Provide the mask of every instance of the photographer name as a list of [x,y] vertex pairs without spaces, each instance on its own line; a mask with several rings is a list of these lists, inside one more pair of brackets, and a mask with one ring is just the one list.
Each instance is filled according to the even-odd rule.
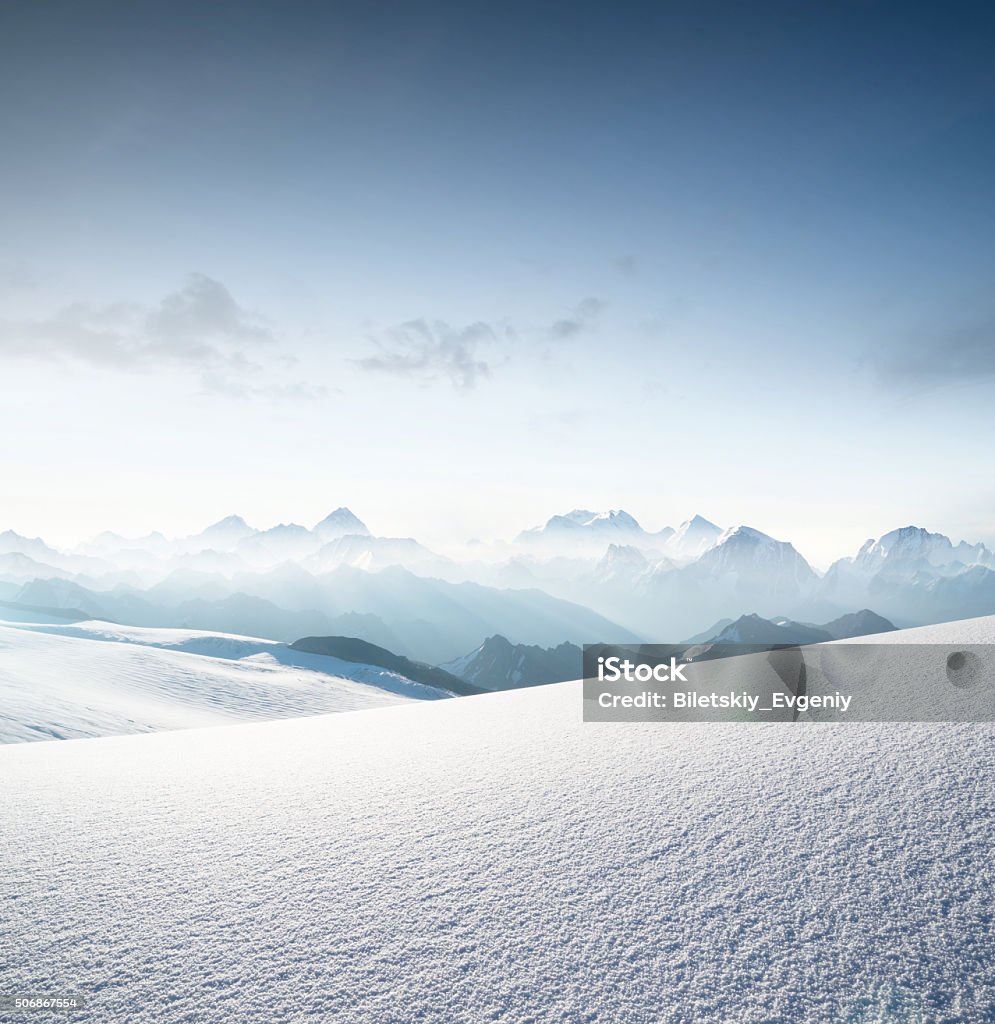
[[838,710],[846,714],[853,698],[838,691],[833,694],[821,695],[799,695],[777,692],[767,695],[764,706],[760,706],[761,696],[745,692],[711,693],[700,693],[696,691],[680,691],[670,694],[647,690],[637,694],[623,694],[604,691],[598,695],[598,703],[601,708],[648,709],[710,709],[741,710],[753,713],[760,713],[793,710],[804,713],[809,710],[824,709]]

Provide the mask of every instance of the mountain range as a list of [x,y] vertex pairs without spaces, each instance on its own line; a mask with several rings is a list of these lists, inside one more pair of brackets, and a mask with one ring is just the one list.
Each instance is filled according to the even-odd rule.
[[[440,667],[448,673],[485,690],[515,689],[576,679],[583,675],[583,652],[579,645],[564,643],[549,649],[533,645],[513,644],[503,636],[495,635],[466,655]],[[674,648],[674,653],[692,646],[699,648],[695,656],[701,657],[703,647],[729,645],[768,648],[814,644],[892,632],[897,628],[885,618],[866,608],[821,625],[797,622],[781,617],[766,619],[754,613],[743,615],[737,621],[722,620],[698,636],[689,638]],[[430,681],[404,671],[408,677],[424,682]],[[454,686],[440,683],[455,692]]]
[[821,625],[797,622],[786,618],[765,619],[754,613],[744,615],[734,622],[724,622],[717,624],[717,631],[712,634],[693,638],[694,643],[735,644],[769,646],[814,644],[892,632],[897,628],[885,618],[868,609],[864,609]]
[[583,673],[581,646],[565,642],[553,648],[543,648],[537,645],[513,644],[500,634],[488,638],[477,648],[462,657],[446,663],[441,668],[467,682],[486,690],[514,689],[580,678]]
[[[303,635],[349,635],[435,665],[461,655],[497,631],[530,643],[552,645],[566,639],[583,643],[589,636],[634,639],[635,635],[589,609],[537,590],[501,590],[469,582],[455,583],[420,576],[397,566],[370,573],[344,565],[329,573],[312,575],[294,565],[285,565],[264,573],[245,573],[234,577],[182,575],[145,590],[119,586],[107,591],[92,590],[66,579],[34,580],[19,587],[6,601],[12,613],[21,608],[64,609],[70,618],[90,618],[142,626],[162,626],[238,633],[289,642]],[[10,618],[0,607],[0,618]]]
[[511,644],[554,648],[565,642],[678,642],[720,619],[736,620],[745,613],[804,622],[826,621],[868,606],[900,627],[995,613],[995,555],[982,543],[957,542],[913,525],[868,541],[820,575],[792,544],[744,524],[725,529],[696,514],[674,529],[647,531],[625,510],[566,512],[522,533],[511,543],[478,546],[460,559],[436,553],[413,538],[375,536],[355,513],[343,506],[309,528],[292,522],[260,530],[233,514],[194,535],[171,539],[156,531],[138,539],[104,533],[68,551],[8,530],[0,535],[0,618],[24,618],[33,609],[74,618],[95,616],[124,623],[224,630],[289,642],[304,635],[349,635],[431,664],[450,662],[499,634]]

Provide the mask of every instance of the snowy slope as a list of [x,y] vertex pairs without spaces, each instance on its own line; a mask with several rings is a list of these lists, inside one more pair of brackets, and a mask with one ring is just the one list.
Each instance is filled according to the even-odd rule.
[[444,691],[421,685],[383,669],[300,653],[272,641],[186,630],[129,628],[96,621],[65,625],[0,624],[0,743],[113,735],[372,708],[419,699],[449,697]]
[[[0,800],[5,809],[0,874],[2,990],[83,991],[91,1006],[71,1019],[90,1022],[252,1022],[572,1024],[871,1024],[980,1024],[991,1021],[995,998],[995,929],[991,914],[995,836],[995,725],[595,725],[582,723],[577,683],[370,712],[135,737],[0,748]],[[887,635],[880,640],[995,641],[995,619]]]

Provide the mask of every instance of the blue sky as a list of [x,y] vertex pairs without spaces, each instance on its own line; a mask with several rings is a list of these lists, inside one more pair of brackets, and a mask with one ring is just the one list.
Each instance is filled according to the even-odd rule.
[[0,16],[0,203],[0,437],[2,525],[67,541],[102,529],[187,531],[235,510],[260,524],[313,520],[346,503],[381,533],[413,534],[432,542],[508,534],[571,507],[625,507],[653,529],[699,511],[724,525],[745,522],[791,540],[817,563],[854,548],[867,536],[910,522],[973,539],[995,540],[991,386],[995,377],[995,203],[995,70],[990,59],[995,25],[986,6],[861,3],[587,5],[6,3]]

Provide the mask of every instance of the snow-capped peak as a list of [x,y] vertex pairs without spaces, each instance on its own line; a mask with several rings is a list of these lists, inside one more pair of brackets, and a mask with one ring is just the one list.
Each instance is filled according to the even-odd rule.
[[589,522],[598,514],[589,510],[579,509],[575,509],[567,513],[560,515],[556,515],[550,518],[546,525],[558,524],[564,520],[575,523],[578,525],[583,525]]
[[244,530],[250,528],[244,519],[240,515],[233,514],[226,517],[209,527],[204,532],[211,530],[232,530],[237,529]]
[[935,566],[944,566],[959,562],[965,565],[980,564],[992,564],[992,554],[984,544],[969,544],[962,541],[955,546],[946,535],[911,525],[890,531],[876,540],[870,539],[863,544],[854,561],[862,569],[874,571],[886,561],[890,565],[900,562],[925,562]]
[[247,524],[241,516],[235,515],[230,515],[204,529],[199,536],[200,539],[212,541],[216,539],[235,541],[255,533],[255,529]]
[[923,528],[910,525],[890,531],[878,539],[866,541],[858,554],[858,562],[867,565],[878,563],[890,558],[897,560],[916,560],[920,559],[944,561],[949,560],[953,545],[945,535],[931,532]]
[[722,529],[698,514],[684,522],[680,526],[667,540],[665,549],[669,555],[683,559],[696,559],[714,545],[722,534]]
[[611,510],[596,514],[587,524],[593,528],[603,528],[639,531],[641,527],[634,517],[623,510]]
[[779,541],[756,529],[741,525],[724,531],[713,547],[706,551],[696,563],[695,568],[713,575],[733,573],[741,579],[752,578],[776,591],[778,584],[790,579],[797,584],[807,584],[816,581],[816,575],[807,562],[789,542]]
[[720,534],[716,541],[715,547],[732,543],[747,543],[752,544],[763,543],[778,544],[783,543],[758,530],[744,525],[729,528]]
[[358,535],[369,536],[369,531],[365,524],[346,507],[339,507],[315,525],[312,532],[322,537],[324,541],[347,535]]
[[29,538],[9,529],[0,534],[0,553],[16,553],[37,558],[59,554],[55,550],[43,541],[40,537]]
[[578,547],[587,552],[589,548],[600,554],[606,541],[619,536],[629,539],[638,540],[648,536],[634,517],[620,509],[597,512],[585,509],[575,509],[567,513],[552,516],[544,525],[523,531],[517,538],[518,542],[550,544],[559,550],[565,546],[572,551]]
[[539,531],[547,533],[564,529],[584,529],[592,531],[612,530],[641,531],[641,527],[633,516],[621,509],[598,512],[580,509],[575,509],[568,513],[551,517]]

